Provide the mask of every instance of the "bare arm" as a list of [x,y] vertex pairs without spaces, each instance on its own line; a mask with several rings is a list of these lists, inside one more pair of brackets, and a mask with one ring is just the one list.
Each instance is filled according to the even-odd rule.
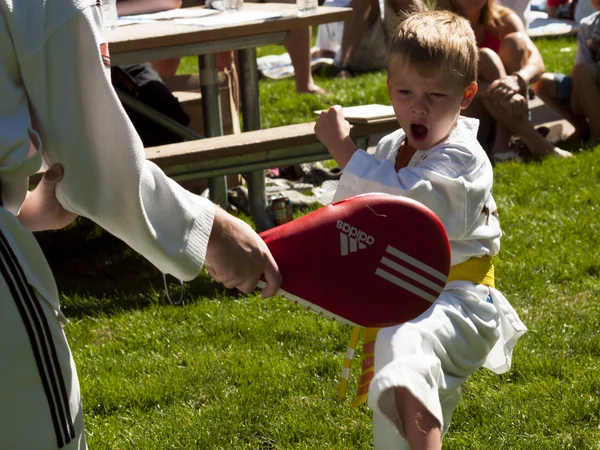
[[350,136],[350,125],[344,118],[342,108],[338,105],[334,105],[327,110],[322,112],[318,118],[315,125],[315,132],[317,137],[328,150],[342,169],[346,166],[354,154],[357,150]]
[[531,84],[537,81],[545,71],[545,66],[541,54],[533,42],[529,37],[523,23],[515,13],[511,12],[504,19],[504,23],[502,29],[500,30],[501,36],[505,36],[510,33],[517,32],[521,33],[527,48],[528,57],[525,66],[517,72],[518,76],[522,77],[527,85]]
[[344,22],[344,30],[342,40],[340,61],[339,62],[340,66],[347,65],[356,47],[375,18],[375,14],[379,13],[377,0],[352,0],[350,5],[353,11],[352,18]]
[[[378,0],[352,0],[350,5],[353,11],[353,17],[344,23],[344,29],[341,47],[341,54],[339,64],[343,66],[347,65],[356,47],[369,28],[375,21],[380,13]],[[422,0],[386,0],[397,15],[402,12],[417,10],[424,10],[424,6]]]

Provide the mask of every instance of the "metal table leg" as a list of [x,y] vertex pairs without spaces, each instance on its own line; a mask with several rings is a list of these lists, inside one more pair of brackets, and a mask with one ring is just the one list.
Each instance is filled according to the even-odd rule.
[[[198,55],[203,110],[203,123],[206,136],[211,137],[219,136],[223,135],[223,131],[217,67],[215,54]],[[209,196],[212,201],[224,208],[227,206],[227,182],[225,176],[211,178],[208,180],[209,188]]]
[[[258,82],[258,74],[256,52],[256,48],[248,48],[239,51],[240,76],[240,93],[242,101],[243,127],[245,131],[257,130],[261,128],[261,121],[260,102]],[[245,175],[248,185],[250,209],[251,214],[257,228],[260,232],[275,226],[269,212],[266,196],[264,170],[250,172]]]

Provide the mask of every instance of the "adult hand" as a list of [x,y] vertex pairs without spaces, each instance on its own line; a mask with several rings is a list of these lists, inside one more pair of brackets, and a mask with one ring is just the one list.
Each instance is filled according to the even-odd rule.
[[527,120],[528,107],[528,103],[526,99],[521,94],[515,94],[507,100],[503,100],[499,103],[503,106],[508,109],[509,113],[513,119],[523,120]]
[[511,97],[516,94],[524,94],[521,90],[517,76],[512,75],[494,81],[490,85],[488,89],[491,99],[496,102],[507,101]]
[[37,231],[54,230],[60,229],[65,227],[74,221],[78,215],[63,208],[56,198],[56,184],[63,179],[64,171],[61,165],[56,164],[50,167],[44,174],[39,184],[31,191],[27,193],[27,196],[20,210],[17,218],[27,229],[33,232]]
[[317,137],[325,146],[334,158],[340,167],[343,169],[356,150],[356,148],[350,137],[350,123],[344,119],[341,105],[334,105],[327,110],[323,111],[317,119],[314,129]]
[[228,288],[236,288],[243,292],[248,293],[255,289],[262,274],[267,284],[262,293],[262,297],[266,298],[275,294],[281,283],[281,276],[278,267],[267,246],[257,233],[245,222],[230,215],[219,207],[215,205],[215,216],[206,254],[205,263],[210,274],[216,281],[222,283]]

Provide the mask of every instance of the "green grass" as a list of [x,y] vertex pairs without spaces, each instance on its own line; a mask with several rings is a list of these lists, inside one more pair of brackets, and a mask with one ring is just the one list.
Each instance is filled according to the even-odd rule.
[[[70,230],[39,235],[61,289],[62,308],[71,321],[65,330],[71,345],[81,381],[88,441],[91,449],[253,449],[372,449],[370,411],[336,399],[341,365],[350,330],[278,298],[266,300],[224,289],[203,274],[188,286],[187,306],[179,308],[166,304],[159,272],[115,239],[82,220]],[[500,377],[481,368],[468,382],[443,446],[445,450],[483,449],[600,450],[600,261],[599,225],[600,146],[568,160],[549,160],[530,164],[500,163],[495,170],[495,196],[504,232],[497,264],[497,283],[530,329],[517,346],[511,372]],[[263,126],[311,120],[310,110],[327,105],[324,100],[289,94],[293,84],[262,82]],[[335,100],[347,104],[376,101],[386,103],[384,73],[337,81],[318,79]],[[573,45],[571,40],[539,43],[545,53],[557,57],[547,59],[549,71],[567,67],[570,59],[552,48]],[[356,387],[357,373],[353,371],[352,386]]]
[[[267,128],[311,121],[315,119],[312,111],[323,109],[335,104],[346,106],[375,103],[390,105],[386,84],[386,71],[355,76],[353,79],[333,79],[324,73],[315,75],[315,82],[328,92],[327,96],[320,97],[308,94],[297,94],[293,77],[283,80],[272,80],[266,79],[260,80],[260,88],[262,127]],[[572,37],[553,39],[537,39],[535,43],[542,54],[548,72],[558,72],[570,74],[576,50],[576,39]],[[183,58],[179,73],[183,74],[198,73],[197,58],[193,57]],[[281,46],[260,47],[257,52],[258,57],[270,54],[279,54],[285,52],[285,48]],[[569,53],[560,49],[570,49]]]
[[[188,303],[183,309],[166,305],[158,272],[112,237],[102,233],[91,236],[86,222],[69,232],[52,233],[40,236],[61,286],[64,313],[72,320],[66,329],[79,370],[91,449],[369,449],[371,444],[370,414],[367,408],[353,408],[336,398],[341,364],[350,330],[303,310],[282,299],[262,300],[255,295],[245,296],[221,288],[204,275],[189,285]],[[515,352],[512,372],[501,377],[481,369],[467,383],[444,449],[598,449],[600,417],[600,273],[597,211],[600,207],[596,187],[600,181],[600,148],[580,154],[572,161],[547,160],[533,165],[501,164],[496,167],[496,197],[505,234],[497,263],[498,283],[530,329]],[[55,252],[68,240],[73,254]]]

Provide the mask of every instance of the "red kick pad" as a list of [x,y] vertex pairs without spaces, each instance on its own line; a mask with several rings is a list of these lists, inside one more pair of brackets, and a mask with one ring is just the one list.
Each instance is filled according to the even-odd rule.
[[449,243],[442,223],[432,211],[419,202],[406,198],[384,194],[363,194],[329,205],[293,221],[261,233],[280,268],[283,280],[279,294],[321,314],[344,323],[366,327],[386,327],[406,322],[423,313],[438,297],[446,283],[451,261]]

